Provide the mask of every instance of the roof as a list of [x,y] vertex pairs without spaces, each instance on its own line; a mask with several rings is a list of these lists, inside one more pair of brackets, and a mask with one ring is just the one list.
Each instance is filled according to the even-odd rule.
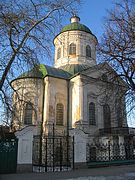
[[61,31],[61,33],[64,32],[73,30],[77,30],[86,32],[92,34],[92,33],[88,27],[78,22],[74,22],[70,24],[63,27]]
[[90,68],[88,65],[82,64],[68,64],[59,68],[62,69],[67,72],[71,74],[73,77],[73,75],[78,74],[78,73]]
[[37,65],[35,65],[30,71],[26,72],[20,76],[19,77],[19,78],[23,78],[27,77],[32,78],[43,78],[47,76],[51,76],[53,77],[65,79],[69,79],[76,74],[77,74],[82,71],[88,69],[89,67],[88,65],[80,64],[68,64],[59,68],[55,68],[47,65],[41,64]]
[[[76,75],[82,74],[83,75],[87,74],[88,71],[86,70],[89,70],[89,72],[100,70],[107,69],[109,68],[109,72],[111,72],[117,74],[108,63],[102,63],[91,67],[87,65],[83,64],[68,64],[64,66],[57,68],[52,67],[47,65],[42,64],[36,65],[29,71],[23,74],[17,78],[39,78],[43,79],[44,77],[49,76],[63,79],[68,80],[72,78]],[[118,76],[119,79],[122,85],[126,86],[126,84],[123,79]]]
[[42,78],[45,76],[46,72],[45,66],[42,64],[38,65],[35,65],[31,70],[24,73],[19,76],[19,78],[27,77],[31,77]]
[[30,71],[26,72],[20,76],[19,77],[19,78],[30,77],[35,78],[33,77],[38,78],[44,78],[46,76],[51,76],[59,78],[68,79],[71,75],[67,72],[61,69],[58,69],[47,65],[41,64],[37,65],[35,65]]

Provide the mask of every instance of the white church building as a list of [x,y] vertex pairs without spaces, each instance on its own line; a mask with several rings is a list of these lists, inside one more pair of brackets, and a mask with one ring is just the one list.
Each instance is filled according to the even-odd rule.
[[[18,147],[18,164],[23,164],[28,165],[32,164],[33,145],[33,138],[40,136],[40,145],[38,152],[40,155],[40,163],[44,164],[45,155],[47,157],[44,153],[47,149],[47,142],[46,145],[46,149],[42,147],[45,143],[43,137],[49,138],[54,137],[74,137],[74,164],[80,166],[86,164],[86,162],[90,161],[90,156],[92,155],[93,160],[98,158],[102,153],[107,154],[106,148],[102,148],[99,153],[101,143],[108,144],[120,144],[128,141],[129,134],[126,116],[125,101],[126,85],[122,79],[118,77],[115,71],[106,63],[97,64],[96,59],[96,52],[97,38],[88,27],[80,23],[80,18],[76,16],[72,16],[70,24],[63,27],[61,31],[54,39],[55,52],[54,67],[42,64],[36,65],[30,71],[25,73],[16,79],[12,81],[12,86],[14,87],[15,91],[13,95],[13,101],[15,112],[13,117],[12,128],[16,131],[16,135],[19,140]],[[59,149],[56,148],[58,154],[63,154],[64,147],[63,142]],[[110,150],[111,158],[115,154],[116,148]],[[120,149],[119,150],[119,155],[125,156],[126,152]],[[61,165],[64,161],[64,154],[61,161]],[[56,158],[52,160],[54,166]],[[68,142],[69,145],[72,142]],[[106,158],[110,158],[108,155]],[[53,147],[54,152],[55,147]]]

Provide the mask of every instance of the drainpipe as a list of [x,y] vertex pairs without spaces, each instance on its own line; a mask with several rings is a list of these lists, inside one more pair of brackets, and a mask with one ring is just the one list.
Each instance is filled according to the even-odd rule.
[[67,136],[69,136],[69,108],[70,106],[69,101],[70,103],[69,97],[70,99],[69,94],[69,80],[67,80]]
[[69,97],[70,99],[69,94],[69,80],[67,80],[67,166],[69,162],[69,105],[70,107],[69,102]]
[[43,130],[44,116],[44,101],[45,95],[44,90],[45,92],[45,87],[44,78],[43,80],[43,91],[42,104],[42,119],[41,123],[40,136],[40,146],[39,159],[39,163],[41,166],[42,162],[42,142]]

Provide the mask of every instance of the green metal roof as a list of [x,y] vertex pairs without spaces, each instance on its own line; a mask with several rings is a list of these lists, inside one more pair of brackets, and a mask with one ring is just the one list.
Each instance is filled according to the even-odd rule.
[[82,71],[87,69],[90,68],[88,65],[82,64],[67,64],[67,65],[60,67],[60,68],[69,73],[73,76],[74,75],[80,72],[82,72]]
[[75,23],[72,23],[63,27],[61,31],[61,33],[64,32],[73,30],[77,30],[86,32],[92,34],[92,33],[88,27],[84,25],[77,22],[73,22]]
[[71,75],[67,72],[61,69],[56,68],[45,65],[46,69],[46,73],[45,77],[47,75],[60,78],[66,79],[70,78]]
[[88,65],[80,64],[68,64],[64,66],[57,68],[52,67],[47,65],[41,64],[37,65],[35,65],[30,71],[26,72],[17,78],[23,78],[27,77],[32,78],[44,78],[46,76],[50,76],[58,78],[67,79],[69,79],[76,74],[80,72],[89,68],[89,66]]
[[38,65],[35,65],[31,70],[24,73],[19,76],[19,78],[26,77],[30,77],[43,78],[45,76],[46,72],[45,66],[42,64]]
[[41,64],[37,65],[35,65],[30,71],[26,72],[20,76],[19,77],[19,78],[26,77],[30,77],[43,78],[48,75],[49,76],[57,77],[59,78],[68,79],[71,75],[67,72],[61,69],[58,69],[47,65]]

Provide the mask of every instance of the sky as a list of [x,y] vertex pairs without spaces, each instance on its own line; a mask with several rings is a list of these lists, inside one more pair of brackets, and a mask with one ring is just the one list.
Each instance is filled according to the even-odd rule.
[[[107,10],[107,9],[111,9],[113,5],[112,0],[83,0],[83,2],[81,6],[79,14],[81,21],[82,24],[84,24],[89,27],[93,34],[95,34],[97,37],[99,39],[103,32],[103,26],[104,16],[106,16]],[[114,0],[113,1],[114,3]]]
[[[98,39],[99,39],[103,32],[103,28],[104,16],[106,16],[107,9],[111,9],[113,5],[113,2],[115,2],[115,0],[82,0],[82,1],[78,14],[77,14],[80,18],[80,22],[88,27],[89,27],[93,34],[95,34]],[[65,21],[64,25],[69,24],[70,22],[70,20],[67,20],[67,22]]]

